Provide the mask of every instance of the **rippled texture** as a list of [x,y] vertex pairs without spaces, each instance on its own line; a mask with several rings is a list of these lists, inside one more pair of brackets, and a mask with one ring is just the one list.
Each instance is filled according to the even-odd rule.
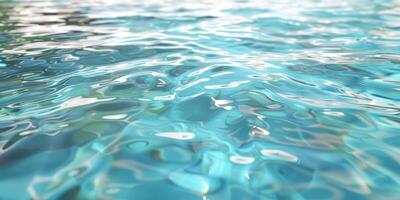
[[0,200],[49,199],[128,199],[159,200],[274,199],[343,199],[360,200],[399,199],[400,193],[400,2],[395,0],[299,1],[280,0],[248,1],[221,0],[215,1],[109,1],[72,0],[68,1],[0,1]]

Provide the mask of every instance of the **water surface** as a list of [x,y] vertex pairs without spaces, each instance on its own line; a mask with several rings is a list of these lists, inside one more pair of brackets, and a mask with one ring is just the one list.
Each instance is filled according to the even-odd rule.
[[398,199],[400,192],[400,2],[395,0],[300,1],[278,0],[248,1],[221,0],[177,1],[118,1],[86,0],[52,1],[2,0],[0,4],[0,200],[48,199],[85,200],[97,199],[182,200],[207,200],[230,199],[236,200],[335,199],[367,200]]

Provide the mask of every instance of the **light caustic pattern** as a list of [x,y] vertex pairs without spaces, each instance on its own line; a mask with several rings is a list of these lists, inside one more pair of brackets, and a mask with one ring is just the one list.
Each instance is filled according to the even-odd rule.
[[228,0],[208,1],[116,1],[97,0],[41,1],[0,1],[0,199],[8,200],[43,199],[119,199],[162,200],[275,199],[344,199],[359,200],[399,199],[400,193],[400,2],[393,0],[351,0],[293,1],[285,0],[241,1]]

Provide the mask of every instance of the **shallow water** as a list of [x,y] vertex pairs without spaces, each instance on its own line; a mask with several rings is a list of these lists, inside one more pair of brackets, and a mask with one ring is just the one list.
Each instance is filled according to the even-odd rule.
[[254,199],[352,199],[399,199],[400,192],[400,2],[395,0],[299,1],[280,0],[248,1],[221,0],[215,1],[107,1],[0,1],[0,200],[49,199],[138,199],[142,200],[175,199],[179,200]]

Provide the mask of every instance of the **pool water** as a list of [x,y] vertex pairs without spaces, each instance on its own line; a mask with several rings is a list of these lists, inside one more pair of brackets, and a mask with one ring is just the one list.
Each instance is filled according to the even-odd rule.
[[394,200],[400,197],[400,0],[331,0],[313,1],[266,0],[132,1],[83,0],[51,1],[4,0],[0,2],[0,200],[40,200],[44,199],[85,200],[110,199],[161,200],[262,200],[306,200],[311,199]]

